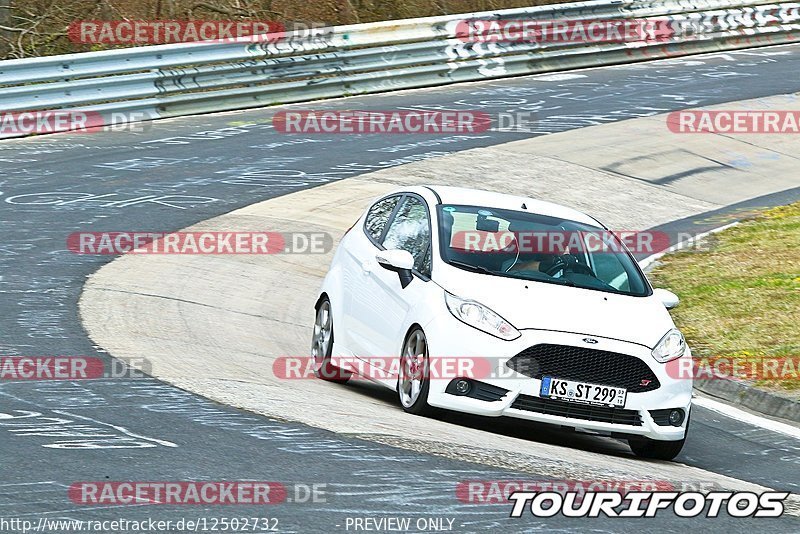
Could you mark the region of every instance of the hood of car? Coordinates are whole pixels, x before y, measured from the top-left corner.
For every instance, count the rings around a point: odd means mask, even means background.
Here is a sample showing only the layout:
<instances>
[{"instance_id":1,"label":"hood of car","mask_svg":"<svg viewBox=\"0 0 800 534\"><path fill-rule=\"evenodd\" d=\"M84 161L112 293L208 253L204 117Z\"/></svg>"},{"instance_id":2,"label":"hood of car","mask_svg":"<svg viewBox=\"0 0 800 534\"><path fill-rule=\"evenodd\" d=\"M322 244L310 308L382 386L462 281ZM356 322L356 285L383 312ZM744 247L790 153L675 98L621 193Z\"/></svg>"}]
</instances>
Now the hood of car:
<instances>
[{"instance_id":1,"label":"hood of car","mask_svg":"<svg viewBox=\"0 0 800 534\"><path fill-rule=\"evenodd\" d=\"M519 330L533 329L570 332L631 342L652 348L674 324L668 312L656 296L638 297L539 282L472 273L458 269L449 269L445 279L437 282L447 291L459 297L476 301L492 309Z\"/></svg>"}]
</instances>

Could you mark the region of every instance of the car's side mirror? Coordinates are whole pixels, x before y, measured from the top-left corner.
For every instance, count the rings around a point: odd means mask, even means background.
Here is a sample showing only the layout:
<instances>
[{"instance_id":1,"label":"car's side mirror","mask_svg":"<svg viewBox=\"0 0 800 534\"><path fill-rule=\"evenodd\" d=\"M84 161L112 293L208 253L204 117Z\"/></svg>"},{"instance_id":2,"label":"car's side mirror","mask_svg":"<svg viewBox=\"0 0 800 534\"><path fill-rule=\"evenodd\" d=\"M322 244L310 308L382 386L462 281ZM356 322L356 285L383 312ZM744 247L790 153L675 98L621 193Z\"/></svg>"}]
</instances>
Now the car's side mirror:
<instances>
[{"instance_id":1,"label":"car's side mirror","mask_svg":"<svg viewBox=\"0 0 800 534\"><path fill-rule=\"evenodd\" d=\"M667 309L670 310L678 306L680 300L678 296L670 291L663 289L655 289L654 292L655 297L658 298Z\"/></svg>"},{"instance_id":2,"label":"car's side mirror","mask_svg":"<svg viewBox=\"0 0 800 534\"><path fill-rule=\"evenodd\" d=\"M402 287L405 288L413 279L412 271L414 263L414 259L409 251L397 249L379 251L376 254L376 259L379 265L384 268L398 273Z\"/></svg>"}]
</instances>

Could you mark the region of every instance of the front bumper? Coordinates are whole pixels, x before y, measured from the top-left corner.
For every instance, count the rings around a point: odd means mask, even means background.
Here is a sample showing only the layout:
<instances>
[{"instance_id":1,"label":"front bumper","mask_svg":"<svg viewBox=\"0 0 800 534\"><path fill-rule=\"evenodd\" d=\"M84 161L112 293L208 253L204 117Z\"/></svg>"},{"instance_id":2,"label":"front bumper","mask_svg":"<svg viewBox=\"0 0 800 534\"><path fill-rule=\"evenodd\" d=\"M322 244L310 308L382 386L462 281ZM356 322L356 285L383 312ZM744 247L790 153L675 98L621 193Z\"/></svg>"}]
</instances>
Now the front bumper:
<instances>
[{"instance_id":1,"label":"front bumper","mask_svg":"<svg viewBox=\"0 0 800 534\"><path fill-rule=\"evenodd\" d=\"M657 440L678 440L684 438L691 404L692 379L674 378L667 373L667 366L656 361L652 356L649 348L633 343L593 336L599 342L591 348L634 356L644 361L658 379L660 387L652 391L640 393L628 392L623 411L593 410L584 405L562 401L543 401L539 395L541 380L520 374L505 366L507 361L529 347L539 344L547 344L586 347L583 334L534 330L521 330L521 337L513 341L504 341L479 331L445 315L432 322L447 321L441 325L432 324L427 327L430 358L470 358L479 364L471 366L474 374L465 377L508 391L498 400L487 400L457 395L446 391L453 377L431 378L428 403L436 407L489 417L506 416L608 435L641 436ZM686 414L680 426L658 425L649 411L681 408ZM435 336L434 332L448 332L441 339ZM685 358L692 357L688 349Z\"/></svg>"}]
</instances>

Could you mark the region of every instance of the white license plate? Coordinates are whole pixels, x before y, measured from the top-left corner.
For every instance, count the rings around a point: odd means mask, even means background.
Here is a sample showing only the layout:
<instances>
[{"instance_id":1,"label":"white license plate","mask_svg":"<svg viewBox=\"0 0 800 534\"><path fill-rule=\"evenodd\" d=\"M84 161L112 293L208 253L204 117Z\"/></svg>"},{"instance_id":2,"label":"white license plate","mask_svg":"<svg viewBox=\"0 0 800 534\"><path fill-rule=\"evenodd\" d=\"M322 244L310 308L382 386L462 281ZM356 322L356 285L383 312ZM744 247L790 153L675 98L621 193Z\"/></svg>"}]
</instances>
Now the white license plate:
<instances>
[{"instance_id":1,"label":"white license plate","mask_svg":"<svg viewBox=\"0 0 800 534\"><path fill-rule=\"evenodd\" d=\"M541 383L540 396L550 398L596 405L619 407L625 407L627 390L623 388L566 380L548 376L544 376Z\"/></svg>"}]
</instances>

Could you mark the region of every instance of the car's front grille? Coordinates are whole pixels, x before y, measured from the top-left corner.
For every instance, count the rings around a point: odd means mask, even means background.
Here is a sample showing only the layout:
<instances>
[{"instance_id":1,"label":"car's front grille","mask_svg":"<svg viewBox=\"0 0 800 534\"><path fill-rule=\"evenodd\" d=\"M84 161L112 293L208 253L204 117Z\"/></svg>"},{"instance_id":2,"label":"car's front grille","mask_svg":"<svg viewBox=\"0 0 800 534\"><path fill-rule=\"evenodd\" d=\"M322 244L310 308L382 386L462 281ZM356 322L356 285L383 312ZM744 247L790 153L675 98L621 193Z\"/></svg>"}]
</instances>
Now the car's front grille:
<instances>
[{"instance_id":1,"label":"car's front grille","mask_svg":"<svg viewBox=\"0 0 800 534\"><path fill-rule=\"evenodd\" d=\"M634 356L589 348L549 344L539 344L526 349L509 360L506 365L518 373L537 379L547 376L568 380L572 380L625 388L632 393L648 392L659 388L660 384L656 376L645 362Z\"/></svg>"},{"instance_id":2,"label":"car's front grille","mask_svg":"<svg viewBox=\"0 0 800 534\"><path fill-rule=\"evenodd\" d=\"M511 408L545 414L577 419L633 426L642 426L642 420L638 411L618 408L599 406L554 400L520 394L511 406Z\"/></svg>"}]
</instances>

